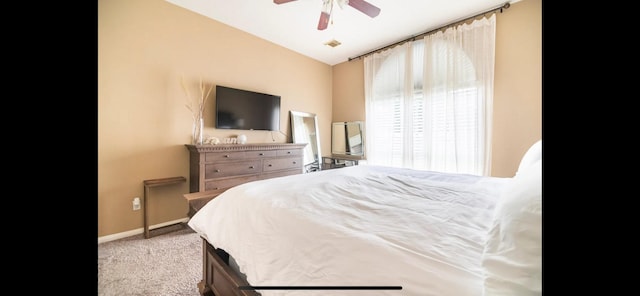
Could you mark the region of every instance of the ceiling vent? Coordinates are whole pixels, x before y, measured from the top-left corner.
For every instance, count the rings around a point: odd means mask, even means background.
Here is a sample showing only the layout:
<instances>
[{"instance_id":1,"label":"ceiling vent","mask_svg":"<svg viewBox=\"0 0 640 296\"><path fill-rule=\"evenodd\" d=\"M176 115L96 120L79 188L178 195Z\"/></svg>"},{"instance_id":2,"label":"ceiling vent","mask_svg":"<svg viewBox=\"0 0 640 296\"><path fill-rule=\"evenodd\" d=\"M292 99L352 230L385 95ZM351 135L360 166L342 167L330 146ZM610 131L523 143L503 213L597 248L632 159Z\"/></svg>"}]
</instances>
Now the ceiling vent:
<instances>
[{"instance_id":1,"label":"ceiling vent","mask_svg":"<svg viewBox=\"0 0 640 296\"><path fill-rule=\"evenodd\" d=\"M333 47L339 46L341 43L338 41L334 39L332 40L331 40L325 43L325 45L327 45Z\"/></svg>"}]
</instances>

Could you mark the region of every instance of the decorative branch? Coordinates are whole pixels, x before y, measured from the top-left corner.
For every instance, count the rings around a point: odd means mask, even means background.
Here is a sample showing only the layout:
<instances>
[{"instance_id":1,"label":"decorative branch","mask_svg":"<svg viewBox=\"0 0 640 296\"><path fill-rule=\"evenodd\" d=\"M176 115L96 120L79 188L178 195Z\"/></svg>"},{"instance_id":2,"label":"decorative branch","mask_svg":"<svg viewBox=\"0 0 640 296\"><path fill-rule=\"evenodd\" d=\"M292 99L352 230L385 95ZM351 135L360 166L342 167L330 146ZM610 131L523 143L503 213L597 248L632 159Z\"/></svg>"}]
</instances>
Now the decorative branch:
<instances>
[{"instance_id":1,"label":"decorative branch","mask_svg":"<svg viewBox=\"0 0 640 296\"><path fill-rule=\"evenodd\" d=\"M200 86L199 84L201 95L197 102L198 105L196 109L194 105L195 100L193 100L189 91L185 84L184 78L185 77L181 76L181 85L186 95L188 102L185 106L192 114L193 120L195 121L201 118L204 111L205 105L208 98L213 88L213 86L207 89L204 84L202 78L200 78Z\"/></svg>"},{"instance_id":2,"label":"decorative branch","mask_svg":"<svg viewBox=\"0 0 640 296\"><path fill-rule=\"evenodd\" d=\"M196 100L192 99L191 95L184 81L184 77L181 75L181 85L186 95L188 102L185 106L192 114L193 123L192 132L192 138L193 144L202 144L202 126L203 114L206 102L213 88L213 85L207 90L201 78L199 87L200 89L200 97L197 101L198 107L194 106Z\"/></svg>"}]
</instances>

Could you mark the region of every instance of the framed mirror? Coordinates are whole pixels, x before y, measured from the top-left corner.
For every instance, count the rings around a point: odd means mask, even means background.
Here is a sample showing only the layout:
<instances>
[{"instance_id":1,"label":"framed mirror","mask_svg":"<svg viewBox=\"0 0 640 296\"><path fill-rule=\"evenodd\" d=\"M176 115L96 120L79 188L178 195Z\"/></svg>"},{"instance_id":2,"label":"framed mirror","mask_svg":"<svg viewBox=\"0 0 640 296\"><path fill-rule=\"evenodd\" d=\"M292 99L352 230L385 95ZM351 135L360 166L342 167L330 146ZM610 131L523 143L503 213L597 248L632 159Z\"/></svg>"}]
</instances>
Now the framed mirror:
<instances>
[{"instance_id":1,"label":"framed mirror","mask_svg":"<svg viewBox=\"0 0 640 296\"><path fill-rule=\"evenodd\" d=\"M321 165L320 138L317 118L317 114L297 111L290 111L292 135L293 143L307 143L304 149L304 154L303 159L305 172L317 171L321 170Z\"/></svg>"},{"instance_id":2,"label":"framed mirror","mask_svg":"<svg viewBox=\"0 0 640 296\"><path fill-rule=\"evenodd\" d=\"M332 155L336 157L342 157L347 156L347 158L358 159L364 159L365 153L364 122L360 121L353 121L351 122L334 122L332 125Z\"/></svg>"}]
</instances>

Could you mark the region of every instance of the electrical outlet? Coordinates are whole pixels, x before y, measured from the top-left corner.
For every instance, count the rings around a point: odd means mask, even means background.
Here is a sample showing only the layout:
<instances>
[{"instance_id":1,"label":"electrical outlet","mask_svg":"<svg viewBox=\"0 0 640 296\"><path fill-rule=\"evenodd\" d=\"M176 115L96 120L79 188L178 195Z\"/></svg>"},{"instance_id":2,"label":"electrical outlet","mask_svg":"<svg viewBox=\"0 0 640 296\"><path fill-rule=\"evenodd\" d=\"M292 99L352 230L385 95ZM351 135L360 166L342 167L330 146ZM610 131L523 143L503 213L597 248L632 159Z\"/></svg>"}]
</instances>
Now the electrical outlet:
<instances>
[{"instance_id":1,"label":"electrical outlet","mask_svg":"<svg viewBox=\"0 0 640 296\"><path fill-rule=\"evenodd\" d=\"M140 210L140 199L139 197L135 197L133 200L132 205L133 203L133 209L134 211L139 210Z\"/></svg>"}]
</instances>

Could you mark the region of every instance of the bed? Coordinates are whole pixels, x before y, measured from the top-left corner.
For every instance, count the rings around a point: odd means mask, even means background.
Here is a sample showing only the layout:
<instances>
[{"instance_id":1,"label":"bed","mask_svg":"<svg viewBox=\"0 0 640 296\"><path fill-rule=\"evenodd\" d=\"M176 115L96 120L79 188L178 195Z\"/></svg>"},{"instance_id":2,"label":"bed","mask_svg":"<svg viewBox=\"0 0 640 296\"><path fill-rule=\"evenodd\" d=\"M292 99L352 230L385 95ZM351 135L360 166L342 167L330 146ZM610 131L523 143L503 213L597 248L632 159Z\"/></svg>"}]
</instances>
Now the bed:
<instances>
[{"instance_id":1,"label":"bed","mask_svg":"<svg viewBox=\"0 0 640 296\"><path fill-rule=\"evenodd\" d=\"M512 178L501 178L363 165L250 182L229 189L206 204L190 220L187 224L203 238L203 280L198 284L201 295L461 295L541 295L542 166L541 145L535 143L522 159L516 175Z\"/></svg>"}]
</instances>

